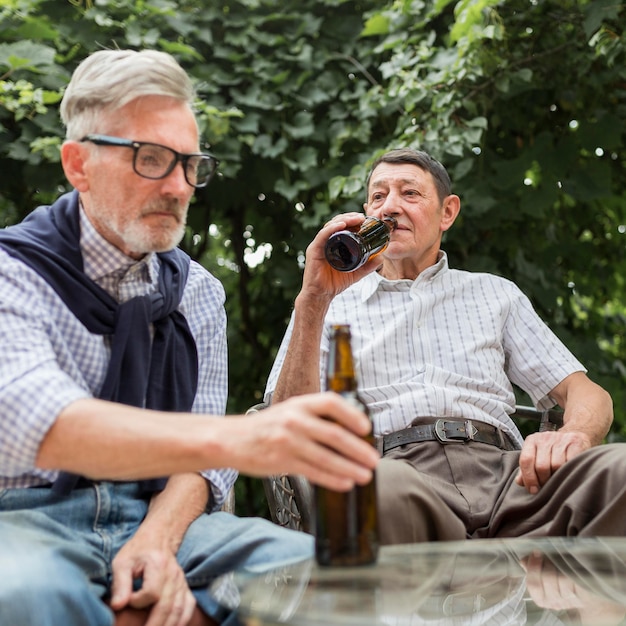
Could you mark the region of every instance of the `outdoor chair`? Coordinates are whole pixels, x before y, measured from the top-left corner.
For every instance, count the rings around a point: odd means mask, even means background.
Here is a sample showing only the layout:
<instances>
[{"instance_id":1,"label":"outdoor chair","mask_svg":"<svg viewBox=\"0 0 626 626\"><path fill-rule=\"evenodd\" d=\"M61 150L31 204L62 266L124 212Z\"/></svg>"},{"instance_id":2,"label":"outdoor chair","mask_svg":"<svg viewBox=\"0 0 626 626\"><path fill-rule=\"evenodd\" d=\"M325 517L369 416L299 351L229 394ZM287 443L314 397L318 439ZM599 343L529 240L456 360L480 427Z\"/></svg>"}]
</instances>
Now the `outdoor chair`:
<instances>
[{"instance_id":1,"label":"outdoor chair","mask_svg":"<svg viewBox=\"0 0 626 626\"><path fill-rule=\"evenodd\" d=\"M281 474L267 477L262 480L271 518L274 523L287 528L308 532L312 532L313 500L313 489L308 480L301 476L295 475ZM556 430L562 426L562 411L558 409L552 409L544 411L538 411L531 407L517 405L515 413L511 416L520 427L527 421L533 426L531 430L545 431ZM265 403L258 403L248 409L247 414L255 413L267 407Z\"/></svg>"}]
</instances>

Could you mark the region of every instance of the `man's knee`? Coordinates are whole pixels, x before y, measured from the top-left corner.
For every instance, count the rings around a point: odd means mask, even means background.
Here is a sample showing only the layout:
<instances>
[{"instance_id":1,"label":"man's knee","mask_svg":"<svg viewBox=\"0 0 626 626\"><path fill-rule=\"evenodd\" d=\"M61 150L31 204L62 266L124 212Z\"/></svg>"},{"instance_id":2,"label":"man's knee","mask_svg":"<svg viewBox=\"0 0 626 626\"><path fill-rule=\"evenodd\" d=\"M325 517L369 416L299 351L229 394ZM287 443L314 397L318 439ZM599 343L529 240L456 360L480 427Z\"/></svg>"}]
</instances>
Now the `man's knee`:
<instances>
[{"instance_id":1,"label":"man's knee","mask_svg":"<svg viewBox=\"0 0 626 626\"><path fill-rule=\"evenodd\" d=\"M111 611L106 607L85 575L79 568L65 560L54 550L39 547L35 550L9 551L0 557L0 570L3 574L3 581L0 587L0 605L2 609L3 622L28 626L54 626L61 623L70 626L89 623L107 625L112 623Z\"/></svg>"},{"instance_id":2,"label":"man's knee","mask_svg":"<svg viewBox=\"0 0 626 626\"><path fill-rule=\"evenodd\" d=\"M314 552L313 538L308 534L283 528L267 520L256 518L240 518L227 513L218 512L198 518L189 528L179 551L178 558L192 587L198 587L207 584L217 576L234 569L264 570L312 557Z\"/></svg>"}]
</instances>

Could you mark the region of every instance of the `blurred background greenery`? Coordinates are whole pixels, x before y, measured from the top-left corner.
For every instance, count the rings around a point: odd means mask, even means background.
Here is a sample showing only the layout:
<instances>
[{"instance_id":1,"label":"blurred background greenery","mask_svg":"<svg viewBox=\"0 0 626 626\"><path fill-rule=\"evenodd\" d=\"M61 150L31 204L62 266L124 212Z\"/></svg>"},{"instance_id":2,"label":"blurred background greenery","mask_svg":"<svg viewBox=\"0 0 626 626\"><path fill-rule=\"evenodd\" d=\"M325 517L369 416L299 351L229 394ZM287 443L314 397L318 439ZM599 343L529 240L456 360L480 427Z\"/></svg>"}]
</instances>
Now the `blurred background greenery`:
<instances>
[{"instance_id":1,"label":"blurred background greenery","mask_svg":"<svg viewBox=\"0 0 626 626\"><path fill-rule=\"evenodd\" d=\"M300 283L305 246L330 215L362 206L365 176L372 159L390 147L410 146L428 150L448 167L462 202L462 215L443 241L453 267L503 274L522 287L542 317L588 367L591 378L612 392L617 417L609 439L623 441L626 431L625 258L626 226L626 5L616 0L319 0L0 0L0 225L10 225L68 188L59 165L59 147L64 136L57 111L63 88L75 66L92 51L105 47L156 48L172 53L196 81L203 146L221 159L220 175L196 194L183 247L223 281L227 294L230 352L230 412L241 412L259 400ZM259 482L242 476L236 489L240 514L265 514Z\"/></svg>"}]
</instances>

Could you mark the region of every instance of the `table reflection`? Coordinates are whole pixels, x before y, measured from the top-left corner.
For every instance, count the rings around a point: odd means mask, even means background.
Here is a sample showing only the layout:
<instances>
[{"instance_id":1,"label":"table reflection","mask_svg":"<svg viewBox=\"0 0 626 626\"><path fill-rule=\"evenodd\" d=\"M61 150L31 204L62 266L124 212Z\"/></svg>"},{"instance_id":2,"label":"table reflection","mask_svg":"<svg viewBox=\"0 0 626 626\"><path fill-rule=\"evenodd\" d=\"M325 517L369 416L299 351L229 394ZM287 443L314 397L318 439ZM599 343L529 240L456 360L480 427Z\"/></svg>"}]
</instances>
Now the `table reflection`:
<instances>
[{"instance_id":1,"label":"table reflection","mask_svg":"<svg viewBox=\"0 0 626 626\"><path fill-rule=\"evenodd\" d=\"M319 626L328 624L410 626L424 625L441 626L464 625L565 624L626 625L626 540L610 538L576 539L543 539L481 540L383 547L377 565L355 568L320 568L311 560L263 573L237 572L218 579L208 591L226 607L237 610L243 622L250 626L284 624Z\"/></svg>"}]
</instances>

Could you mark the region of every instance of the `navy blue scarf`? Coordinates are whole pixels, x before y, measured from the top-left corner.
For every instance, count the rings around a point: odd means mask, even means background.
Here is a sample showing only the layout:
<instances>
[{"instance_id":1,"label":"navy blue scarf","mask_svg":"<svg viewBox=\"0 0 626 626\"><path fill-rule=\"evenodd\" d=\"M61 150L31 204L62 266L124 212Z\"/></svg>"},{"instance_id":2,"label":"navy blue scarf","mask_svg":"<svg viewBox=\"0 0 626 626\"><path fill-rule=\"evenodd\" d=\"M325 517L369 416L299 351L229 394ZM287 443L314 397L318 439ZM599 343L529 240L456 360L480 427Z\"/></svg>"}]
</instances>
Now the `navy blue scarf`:
<instances>
[{"instance_id":1,"label":"navy blue scarf","mask_svg":"<svg viewBox=\"0 0 626 626\"><path fill-rule=\"evenodd\" d=\"M32 268L46 280L76 317L93 334L112 336L110 364L98 398L134 406L167 411L190 411L196 393L198 376L198 361L196 345L185 318L177 309L183 294L188 275L190 258L179 249L158 254L161 264L157 293L133 298L121 304L85 275L80 247L80 233L78 192L62 195L51 207L40 207L19 224L0 231L0 247ZM62 472L54 487L60 493L69 493L79 478ZM141 481L147 491L162 490L166 479ZM150 337L150 322L154 328L154 338Z\"/></svg>"}]
</instances>

